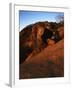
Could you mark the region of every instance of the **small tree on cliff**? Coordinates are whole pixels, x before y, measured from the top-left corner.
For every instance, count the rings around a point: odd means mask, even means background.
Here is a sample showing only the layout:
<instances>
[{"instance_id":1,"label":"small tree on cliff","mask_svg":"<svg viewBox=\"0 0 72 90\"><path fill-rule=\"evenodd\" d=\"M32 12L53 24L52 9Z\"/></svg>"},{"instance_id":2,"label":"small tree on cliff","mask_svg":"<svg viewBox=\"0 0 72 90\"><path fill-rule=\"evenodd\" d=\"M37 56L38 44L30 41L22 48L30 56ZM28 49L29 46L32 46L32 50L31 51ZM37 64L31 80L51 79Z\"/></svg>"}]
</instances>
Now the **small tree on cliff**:
<instances>
[{"instance_id":1,"label":"small tree on cliff","mask_svg":"<svg viewBox=\"0 0 72 90\"><path fill-rule=\"evenodd\" d=\"M60 25L64 25L64 15L60 15L60 14L56 16L56 22L62 24Z\"/></svg>"}]
</instances>

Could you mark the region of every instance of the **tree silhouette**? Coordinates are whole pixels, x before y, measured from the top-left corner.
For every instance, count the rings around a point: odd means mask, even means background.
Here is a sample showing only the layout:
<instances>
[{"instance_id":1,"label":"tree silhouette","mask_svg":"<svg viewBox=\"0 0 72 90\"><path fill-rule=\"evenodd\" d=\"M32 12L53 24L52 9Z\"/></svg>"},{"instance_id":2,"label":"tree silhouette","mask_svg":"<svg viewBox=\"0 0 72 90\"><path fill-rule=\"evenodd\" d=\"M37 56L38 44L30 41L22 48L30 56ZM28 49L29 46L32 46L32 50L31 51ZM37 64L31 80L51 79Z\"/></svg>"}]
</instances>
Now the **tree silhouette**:
<instances>
[{"instance_id":1,"label":"tree silhouette","mask_svg":"<svg viewBox=\"0 0 72 90\"><path fill-rule=\"evenodd\" d=\"M56 16L56 21L57 23L61 23L64 24L64 15L59 14L59 15Z\"/></svg>"}]
</instances>

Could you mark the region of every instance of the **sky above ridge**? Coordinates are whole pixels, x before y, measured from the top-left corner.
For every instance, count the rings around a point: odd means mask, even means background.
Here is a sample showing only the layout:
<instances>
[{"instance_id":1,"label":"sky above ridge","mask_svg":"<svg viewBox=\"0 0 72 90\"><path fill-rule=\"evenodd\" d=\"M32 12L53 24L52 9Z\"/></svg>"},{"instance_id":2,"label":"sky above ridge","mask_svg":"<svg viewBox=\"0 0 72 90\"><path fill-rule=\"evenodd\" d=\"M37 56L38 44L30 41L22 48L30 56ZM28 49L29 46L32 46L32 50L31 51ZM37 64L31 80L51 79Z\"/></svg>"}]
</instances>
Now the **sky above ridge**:
<instances>
[{"instance_id":1,"label":"sky above ridge","mask_svg":"<svg viewBox=\"0 0 72 90\"><path fill-rule=\"evenodd\" d=\"M64 13L62 12L52 12L38 11L30 11L20 10L19 13L19 23L20 31L25 27L30 24L37 23L35 22L43 21L56 22L56 17L59 15L63 15L64 17Z\"/></svg>"}]
</instances>

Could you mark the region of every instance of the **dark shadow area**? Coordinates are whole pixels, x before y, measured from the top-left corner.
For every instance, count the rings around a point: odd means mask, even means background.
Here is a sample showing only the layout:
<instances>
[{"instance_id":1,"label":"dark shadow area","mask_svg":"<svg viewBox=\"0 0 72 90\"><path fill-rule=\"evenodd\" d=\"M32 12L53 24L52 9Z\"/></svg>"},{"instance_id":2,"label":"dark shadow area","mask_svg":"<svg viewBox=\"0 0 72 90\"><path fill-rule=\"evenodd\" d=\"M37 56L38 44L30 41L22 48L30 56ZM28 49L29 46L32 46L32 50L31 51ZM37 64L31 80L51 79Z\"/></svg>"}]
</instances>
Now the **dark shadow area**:
<instances>
[{"instance_id":1,"label":"dark shadow area","mask_svg":"<svg viewBox=\"0 0 72 90\"><path fill-rule=\"evenodd\" d=\"M53 36L53 32L51 30L45 29L43 34L42 37L43 43L47 44L47 40Z\"/></svg>"},{"instance_id":2,"label":"dark shadow area","mask_svg":"<svg viewBox=\"0 0 72 90\"><path fill-rule=\"evenodd\" d=\"M19 61L20 64L23 63L30 53L33 51L30 47L26 46L21 48L20 47L19 56L20 56L19 60L20 62Z\"/></svg>"}]
</instances>

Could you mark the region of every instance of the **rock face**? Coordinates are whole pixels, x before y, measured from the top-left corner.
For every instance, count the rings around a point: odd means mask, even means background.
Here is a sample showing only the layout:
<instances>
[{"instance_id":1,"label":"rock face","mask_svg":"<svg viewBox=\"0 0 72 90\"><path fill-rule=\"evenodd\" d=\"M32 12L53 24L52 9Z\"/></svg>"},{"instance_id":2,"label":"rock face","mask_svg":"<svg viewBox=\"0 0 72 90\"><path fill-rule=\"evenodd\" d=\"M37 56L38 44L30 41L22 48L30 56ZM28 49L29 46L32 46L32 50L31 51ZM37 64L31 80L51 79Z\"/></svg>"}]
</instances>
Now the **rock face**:
<instances>
[{"instance_id":1,"label":"rock face","mask_svg":"<svg viewBox=\"0 0 72 90\"><path fill-rule=\"evenodd\" d=\"M44 22L38 22L34 24L29 25L22 30L19 34L19 45L20 45L19 50L20 54L19 52L20 59L19 57L20 65L20 79L29 78L50 77L60 77L64 76L64 26L57 23L55 23L46 21Z\"/></svg>"},{"instance_id":2,"label":"rock face","mask_svg":"<svg viewBox=\"0 0 72 90\"><path fill-rule=\"evenodd\" d=\"M51 30L51 27L50 22L49 24L46 20L45 22L39 22L32 25L30 25L23 29L20 33L20 62L21 64L24 60L25 62L25 60L29 54L33 51L36 53L40 52L47 44L47 39L52 37L53 33Z\"/></svg>"},{"instance_id":3,"label":"rock face","mask_svg":"<svg viewBox=\"0 0 72 90\"><path fill-rule=\"evenodd\" d=\"M33 25L30 25L28 26L22 30L19 34L19 47L20 45L19 50L19 62L21 63L25 61L25 60L32 51L33 51L31 47L32 40L31 39L32 29Z\"/></svg>"}]
</instances>

